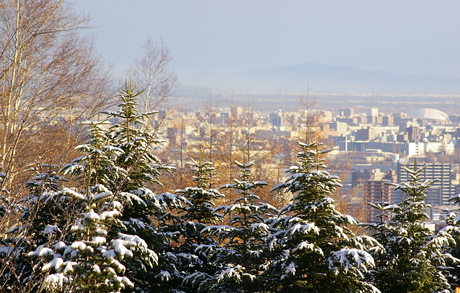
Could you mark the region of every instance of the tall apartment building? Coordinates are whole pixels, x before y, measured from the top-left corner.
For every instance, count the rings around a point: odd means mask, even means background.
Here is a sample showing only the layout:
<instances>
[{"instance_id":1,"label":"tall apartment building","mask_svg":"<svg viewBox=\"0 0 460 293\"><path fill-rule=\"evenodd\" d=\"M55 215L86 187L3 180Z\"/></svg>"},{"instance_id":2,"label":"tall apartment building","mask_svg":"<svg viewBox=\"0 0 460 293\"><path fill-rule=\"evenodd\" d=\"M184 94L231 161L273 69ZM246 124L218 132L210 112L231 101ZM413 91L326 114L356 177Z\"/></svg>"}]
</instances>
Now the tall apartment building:
<instances>
[{"instance_id":1,"label":"tall apartment building","mask_svg":"<svg viewBox=\"0 0 460 293\"><path fill-rule=\"evenodd\" d=\"M447 205L451 203L447 199L455 194L455 187L452 183L451 178L451 173L452 165L449 163L427 163L423 164L417 164L417 169L426 166L422 173L424 177L420 184L427 180L438 180L433 183L427 193L426 203L433 205ZM408 173L404 171L405 164L398 163L397 171L398 177L398 183L409 181L410 178ZM401 192L394 195L393 201L397 203L401 202L402 198ZM409 162L408 168L412 170L414 169L414 164Z\"/></svg>"},{"instance_id":2,"label":"tall apartment building","mask_svg":"<svg viewBox=\"0 0 460 293\"><path fill-rule=\"evenodd\" d=\"M340 109L339 112L339 116L344 117L348 117L350 118L354 116L354 108L343 108L345 109Z\"/></svg>"},{"instance_id":3,"label":"tall apartment building","mask_svg":"<svg viewBox=\"0 0 460 293\"><path fill-rule=\"evenodd\" d=\"M363 196L366 203L370 202L374 203L381 202L392 202L392 186L385 184L380 180L374 180L370 181L364 181L364 192ZM378 216L380 215L380 211L370 206L366 206L366 222L370 223L374 223L378 221L377 215ZM389 214L386 215L389 216Z\"/></svg>"},{"instance_id":4,"label":"tall apartment building","mask_svg":"<svg viewBox=\"0 0 460 293\"><path fill-rule=\"evenodd\" d=\"M330 130L331 129L332 129L338 132L340 136L345 136L347 133L347 123L338 121L334 122L329 123Z\"/></svg>"},{"instance_id":5,"label":"tall apartment building","mask_svg":"<svg viewBox=\"0 0 460 293\"><path fill-rule=\"evenodd\" d=\"M383 116L382 121L382 125L385 126L394 126L394 118L393 116L385 115L387 116Z\"/></svg>"},{"instance_id":6,"label":"tall apartment building","mask_svg":"<svg viewBox=\"0 0 460 293\"><path fill-rule=\"evenodd\" d=\"M379 109L375 107L369 109L367 114L369 114L367 115L371 117L375 117L379 116Z\"/></svg>"},{"instance_id":7,"label":"tall apartment building","mask_svg":"<svg viewBox=\"0 0 460 293\"><path fill-rule=\"evenodd\" d=\"M274 126L279 127L284 125L284 118L283 114L281 110L278 110L280 111L270 113L269 116L270 123Z\"/></svg>"},{"instance_id":8,"label":"tall apartment building","mask_svg":"<svg viewBox=\"0 0 460 293\"><path fill-rule=\"evenodd\" d=\"M421 132L419 127L415 126L411 126L407 128L408 140L411 142L419 142L420 140L420 136Z\"/></svg>"},{"instance_id":9,"label":"tall apartment building","mask_svg":"<svg viewBox=\"0 0 460 293\"><path fill-rule=\"evenodd\" d=\"M222 112L220 115L221 119L221 123L225 124L230 123L231 115L231 113L227 112Z\"/></svg>"},{"instance_id":10,"label":"tall apartment building","mask_svg":"<svg viewBox=\"0 0 460 293\"><path fill-rule=\"evenodd\" d=\"M373 140L376 136L375 132L373 128L367 127L368 128L364 128L357 130L356 135L356 140L359 141L364 141Z\"/></svg>"}]
</instances>

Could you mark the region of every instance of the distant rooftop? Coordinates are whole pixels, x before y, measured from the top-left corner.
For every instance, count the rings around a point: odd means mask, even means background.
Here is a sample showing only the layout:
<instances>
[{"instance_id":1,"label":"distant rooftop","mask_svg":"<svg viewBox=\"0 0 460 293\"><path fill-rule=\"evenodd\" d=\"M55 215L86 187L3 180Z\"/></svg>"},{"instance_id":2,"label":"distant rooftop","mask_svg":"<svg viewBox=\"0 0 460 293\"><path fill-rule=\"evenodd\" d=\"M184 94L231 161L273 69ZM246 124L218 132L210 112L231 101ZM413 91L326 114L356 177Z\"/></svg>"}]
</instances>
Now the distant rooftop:
<instances>
[{"instance_id":1,"label":"distant rooftop","mask_svg":"<svg viewBox=\"0 0 460 293\"><path fill-rule=\"evenodd\" d=\"M411 117L409 118L424 119L443 120L447 120L449 116L445 113L441 111L435 109L429 108L421 108L423 109L418 109L413 111L407 114Z\"/></svg>"}]
</instances>

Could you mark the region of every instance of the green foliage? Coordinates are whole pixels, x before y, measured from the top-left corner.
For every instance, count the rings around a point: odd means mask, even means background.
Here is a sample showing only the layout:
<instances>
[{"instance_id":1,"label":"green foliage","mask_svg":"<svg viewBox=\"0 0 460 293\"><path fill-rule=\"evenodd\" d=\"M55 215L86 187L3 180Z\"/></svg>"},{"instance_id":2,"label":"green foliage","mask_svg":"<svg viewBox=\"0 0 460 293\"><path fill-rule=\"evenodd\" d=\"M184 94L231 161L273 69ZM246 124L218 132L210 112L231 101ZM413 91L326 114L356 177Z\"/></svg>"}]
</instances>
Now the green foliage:
<instances>
[{"instance_id":1,"label":"green foliage","mask_svg":"<svg viewBox=\"0 0 460 293\"><path fill-rule=\"evenodd\" d=\"M183 244L174 249L176 253L187 257L189 261L184 263L180 270L184 272L184 276L183 287L190 292L202 292L209 289L209 281L219 268L220 264L215 261L213 256L222 250L219 244L205 229L210 225L220 224L223 219L222 215L216 212L215 207L215 202L224 196L217 190L209 188L209 181L214 170L211 162L204 162L200 156L200 160L196 161L192 159L187 164L191 166L191 170L195 173L192 180L197 184L193 187L189 187L180 190L176 190L176 193L181 195L186 199L186 203L180 212L181 226L180 228Z\"/></svg>"},{"instance_id":2,"label":"green foliage","mask_svg":"<svg viewBox=\"0 0 460 293\"><path fill-rule=\"evenodd\" d=\"M134 99L136 95L133 88L128 84L120 96L122 101L119 112L109 113L109 117L125 118L121 123L113 125L110 132L106 129L107 121L87 121L89 138L85 144L76 147L83 155L62 168L62 172L76 178L80 184L81 192L76 189L66 189L59 193L61 197L73 198L82 203L80 211L74 211L69 219L77 219L72 228L72 236L65 239L54 240L42 245L31 255L45 257L49 264L47 268L55 272L46 279L49 288L67 286L71 285L82 291L108 292L120 290L128 286L139 292L149 291L154 280L154 288L159 284L146 271L152 271L153 265L161 262L153 249L161 249L168 245L166 235L158 231L151 221L152 216L160 217L164 213L161 203L149 189L145 188L145 184L157 182L160 169L166 169L157 158L151 154L151 145L159 142L153 138L150 129L138 129L142 119L147 115L137 113ZM40 255L44 251L54 251L54 254ZM94 195L96 189L105 189ZM96 197L98 201L105 199L101 203L95 202ZM124 255L133 257L125 260ZM136 281L136 287L129 279ZM62 196L63 192L72 196ZM126 274L125 278L118 274Z\"/></svg>"},{"instance_id":3,"label":"green foliage","mask_svg":"<svg viewBox=\"0 0 460 293\"><path fill-rule=\"evenodd\" d=\"M145 124L145 119L158 112L140 113L137 109L136 97L140 94L130 82L127 82L124 89L119 95L121 102L118 106L118 111L112 112L105 112L109 118L119 121L110 128L108 135L111 144L123 151L121 155L116 158L116 165L127 172L128 178L123 178L122 182L118 182L118 188L123 191L132 190L143 187L147 184L161 184L158 179L161 170L169 170L172 168L164 166L158 158L152 154L152 146L160 143L163 141L154 137L155 130Z\"/></svg>"},{"instance_id":4,"label":"green foliage","mask_svg":"<svg viewBox=\"0 0 460 293\"><path fill-rule=\"evenodd\" d=\"M2 273L0 279L1 284L0 289L17 290L33 290L39 287L42 279L40 273L36 271L35 261L26 255L28 251L35 249L39 246L60 239L69 238L68 232L70 223L75 219L74 212L80 208L79 204L70 198L56 195L56 191L60 188L58 183L68 181L56 173L58 166L54 165L43 164L32 169L33 173L30 180L26 182L26 186L29 190L29 195L16 202L11 201L3 197L5 214L2 223L6 218L11 220L18 219L18 221L12 228L5 232L4 237L0 238L0 245L1 251L0 256Z\"/></svg>"},{"instance_id":5,"label":"green foliage","mask_svg":"<svg viewBox=\"0 0 460 293\"><path fill-rule=\"evenodd\" d=\"M264 252L263 248L264 242L268 235L268 227L265 223L265 218L273 215L277 210L269 204L263 203L255 203L260 198L252 192L268 184L263 181L250 181L250 168L254 165L253 161L243 164L236 161L236 165L240 168L241 172L240 178L234 179L234 183L224 185L220 188L235 192L239 197L235 199L232 205L218 207L215 211L222 211L224 215L231 217L229 226L224 225L218 226L209 226L205 231L210 231L212 235L218 236L220 242L224 245L224 249L215 253L216 262L220 264L221 270L217 272L210 282L210 292L254 292L260 290L263 284L259 274L268 257Z\"/></svg>"},{"instance_id":6,"label":"green foliage","mask_svg":"<svg viewBox=\"0 0 460 293\"><path fill-rule=\"evenodd\" d=\"M449 268L448 273L446 276L451 287L454 288L460 285L460 249L458 244L460 243L460 218L453 211L448 211L448 214L446 218L446 222L447 226L440 232L449 233L453 238L456 244L446 248L446 252L452 256L452 258L448 258L446 261ZM450 199L456 203L460 203L459 197L460 195L456 195Z\"/></svg>"},{"instance_id":7,"label":"green foliage","mask_svg":"<svg viewBox=\"0 0 460 293\"><path fill-rule=\"evenodd\" d=\"M196 182L196 186L186 188L183 190L178 190L175 192L183 196L189 201L189 205L185 207L183 212L184 214L181 218L185 221L195 221L199 223L210 224L215 224L222 221L221 215L215 212L215 201L220 198L225 197L217 190L209 188L209 182L211 175L211 173L214 169L211 162L202 162L202 160L196 161L192 159L187 164L191 166L191 170L195 173L193 177L192 181Z\"/></svg>"},{"instance_id":8,"label":"green foliage","mask_svg":"<svg viewBox=\"0 0 460 293\"><path fill-rule=\"evenodd\" d=\"M118 183L127 177L127 173L125 169L118 167L114 159L125 152L119 148L109 144L109 139L107 136L105 127L110 123L107 121L87 121L82 123L87 124L89 139L85 144L75 147L83 155L75 159L70 163L66 164L60 171L65 175L69 175L80 181L80 186L88 187L100 184L108 187L112 192L117 189Z\"/></svg>"},{"instance_id":9,"label":"green foliage","mask_svg":"<svg viewBox=\"0 0 460 293\"><path fill-rule=\"evenodd\" d=\"M380 219L377 223L368 225L369 229L374 232L374 236L385 248L372 254L378 263L370 275L373 283L383 292L439 292L450 288L442 268L446 266L446 260L452 259L450 255L445 253L445 249L455 243L451 235L443 231L434 236L424 224L430 217L422 211L430 205L425 204L426 192L435 180L428 180L420 183L423 179L423 168L417 169L415 164L414 171L406 167L405 171L409 173L410 181L399 184L391 184L403 192L403 201L398 205L387 203L375 203L370 205L380 211ZM385 216L389 210L392 214L392 219Z\"/></svg>"},{"instance_id":10,"label":"green foliage","mask_svg":"<svg viewBox=\"0 0 460 293\"><path fill-rule=\"evenodd\" d=\"M141 202L140 197L132 193L120 193L120 197L115 194L120 190L118 185L126 179L128 174L123 168L119 168L116 163L116 158L125 152L119 148L111 145L102 126L104 122L94 121L88 123L90 137L87 143L77 148L84 155L63 167L63 171L77 177L81 181L82 193L75 189L66 188L59 192L55 192L55 196L70 197L81 203L81 209L71 216L78 216L71 229L73 238L69 239L56 239L40 246L33 252L29 253L30 256L42 257L46 263L41 270L45 272L50 270L54 273L45 278L45 286L50 289L61 288L74 289L81 292L111 292L134 286L129 278L122 276L127 268L120 262L126 256L131 257L135 254L138 262L151 267L158 262L158 258L154 251L149 249L145 241L137 235L133 236L122 232L126 232L127 228L121 220L115 218L122 216L123 204L117 199L122 199L126 202L130 202L134 199ZM55 226L53 233L60 228Z\"/></svg>"},{"instance_id":11,"label":"green foliage","mask_svg":"<svg viewBox=\"0 0 460 293\"><path fill-rule=\"evenodd\" d=\"M376 290L373 286L363 281L363 273L374 265L374 261L367 251L369 247L378 247L378 243L373 238L364 236L356 237L347 226L357 224L354 219L337 211L330 196L336 189L341 186L339 178L326 171L323 156L330 150L320 150L320 144L315 142L308 144L298 142L301 149L297 156L300 166L294 166L289 169L290 176L285 182L273 188L274 191L282 191L293 194L292 202L281 210L279 218L271 220L272 238L268 244L268 248L274 256L267 265L264 275L272 289L281 292L343 292L344 288L352 292L367 292Z\"/></svg>"},{"instance_id":12,"label":"green foliage","mask_svg":"<svg viewBox=\"0 0 460 293\"><path fill-rule=\"evenodd\" d=\"M67 196L72 197L85 204L79 217L71 228L75 241L68 244L64 241L57 241L52 245L48 244L39 246L37 250L29 253L29 255L43 258L45 265L40 269L44 272L52 271L45 279L44 286L50 290L58 290L82 292L115 292L128 287L133 287L133 283L127 278L119 275L124 273L126 267L119 261L127 257L132 257L132 252L126 247L135 247L143 244L125 239L129 235L123 235L119 238L108 241L107 237L109 226L122 224L116 218L120 213L122 207L120 203L112 200L113 194L101 184L90 188L90 194L83 195L73 190L65 188L61 193ZM152 254L152 260L156 256Z\"/></svg>"}]
</instances>

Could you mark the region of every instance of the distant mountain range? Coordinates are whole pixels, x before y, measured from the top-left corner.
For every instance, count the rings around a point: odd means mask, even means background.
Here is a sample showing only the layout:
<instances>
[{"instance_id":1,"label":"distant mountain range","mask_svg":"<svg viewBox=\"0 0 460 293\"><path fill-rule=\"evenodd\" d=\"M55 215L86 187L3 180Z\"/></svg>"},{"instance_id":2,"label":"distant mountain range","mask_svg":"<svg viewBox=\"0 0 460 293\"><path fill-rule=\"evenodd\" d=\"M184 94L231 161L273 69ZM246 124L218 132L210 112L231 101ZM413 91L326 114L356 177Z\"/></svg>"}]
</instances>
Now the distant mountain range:
<instances>
[{"instance_id":1,"label":"distant mountain range","mask_svg":"<svg viewBox=\"0 0 460 293\"><path fill-rule=\"evenodd\" d=\"M252 92L256 91L266 93L282 92L286 93L305 92L309 86L313 92L328 94L337 93L360 94L364 93L397 94L460 94L460 78L443 76L418 75L402 76L383 71L369 71L353 67L346 67L334 66L312 63L300 65L261 69L256 69L234 74L223 74L204 72L191 76L187 76L182 80L182 84L188 85L199 88L209 88L226 91L232 89Z\"/></svg>"}]
</instances>

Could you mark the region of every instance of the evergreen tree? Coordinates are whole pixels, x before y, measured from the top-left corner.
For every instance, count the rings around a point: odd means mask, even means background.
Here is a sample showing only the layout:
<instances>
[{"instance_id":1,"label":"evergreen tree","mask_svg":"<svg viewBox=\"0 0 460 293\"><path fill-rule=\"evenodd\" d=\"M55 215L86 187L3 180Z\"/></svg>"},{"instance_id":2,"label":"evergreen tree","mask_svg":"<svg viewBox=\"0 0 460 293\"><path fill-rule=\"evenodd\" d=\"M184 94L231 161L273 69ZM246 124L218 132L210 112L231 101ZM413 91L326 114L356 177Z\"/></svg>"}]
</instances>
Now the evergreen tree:
<instances>
[{"instance_id":1,"label":"evergreen tree","mask_svg":"<svg viewBox=\"0 0 460 293\"><path fill-rule=\"evenodd\" d=\"M460 250L459 246L460 240L460 217L455 214L452 210L447 210L447 214L446 221L447 226L442 229L439 233L447 233L451 235L455 242L455 244L449 246L446 252L453 257L446 260L448 267L448 274L446 274L447 279L452 289L460 286ZM458 204L460 202L460 194L458 194L448 199Z\"/></svg>"},{"instance_id":2,"label":"evergreen tree","mask_svg":"<svg viewBox=\"0 0 460 293\"><path fill-rule=\"evenodd\" d=\"M123 213L120 218L124 225L123 229L113 231L123 233L136 234L147 242L150 249L155 250L159 255L158 265L149 269L135 258L126 261L127 275L136 283L135 292L169 292L177 289L182 282L183 274L177 269L182 260L182 255L174 255L172 243L177 241L179 234L176 224L178 220L172 211L183 206L184 198L179 195L168 193L156 195L148 187L160 183L158 178L162 170L168 171L173 169L162 164L161 160L152 154L154 146L164 141L155 137L156 130L149 127L145 122L149 116L157 112L142 113L138 112L136 99L140 94L131 83L127 82L124 88L119 95L121 102L118 106L118 111L106 112L109 118L116 121L107 135L110 143L116 148L122 150L122 154L114 160L116 167L124 172L125 177L117 177L116 190L112 190L117 197L124 205Z\"/></svg>"},{"instance_id":3,"label":"evergreen tree","mask_svg":"<svg viewBox=\"0 0 460 293\"><path fill-rule=\"evenodd\" d=\"M423 178L423 168L417 169L416 163L413 171L405 166L405 171L409 173L410 181L399 184L393 184L396 190L401 190L403 194L403 201L398 205L387 203L375 203L370 205L381 211L377 223L368 225L369 229L375 233L374 236L385 248L372 254L377 261L377 265L371 272L371 281L383 292L447 292L450 287L445 275L446 259L457 261L443 251L454 243L451 235L443 231L436 235L423 225L425 221L429 220L429 216L422 210L431 207L425 203L426 192L435 180L430 180L420 183ZM392 212L392 217L385 221L386 212Z\"/></svg>"},{"instance_id":4,"label":"evergreen tree","mask_svg":"<svg viewBox=\"0 0 460 293\"><path fill-rule=\"evenodd\" d=\"M137 108L136 97L140 96L131 82L127 82L124 88L119 95L121 102L118 106L118 111L104 113L108 115L108 118L117 121L110 129L108 136L112 145L119 148L124 151L116 160L116 164L119 168L123 168L127 172L129 177L123 178L117 185L119 190L124 191L135 190L149 184L161 184L158 179L161 171L171 169L170 167L164 166L159 158L152 154L153 146L165 141L154 137L156 130L151 128L145 123L146 119L157 112L140 113Z\"/></svg>"},{"instance_id":5,"label":"evergreen tree","mask_svg":"<svg viewBox=\"0 0 460 293\"><path fill-rule=\"evenodd\" d=\"M363 281L363 274L370 267L374 266L374 260L366 250L368 245L379 246L373 238L365 236L356 237L347 226L357 224L354 219L337 211L330 196L336 189L341 186L339 178L326 171L323 155L330 150L319 150L320 145L315 142L306 144L298 142L302 150L298 154L299 166L292 166L289 171L291 175L286 181L273 188L273 191L282 191L293 194L292 203L281 209L279 218L271 220L271 240L268 246L274 256L267 265L267 270L263 274L273 291L288 292L361 292L378 291L375 287Z\"/></svg>"},{"instance_id":6,"label":"evergreen tree","mask_svg":"<svg viewBox=\"0 0 460 293\"><path fill-rule=\"evenodd\" d=\"M94 121L88 123L90 137L87 143L76 148L84 155L63 167L63 171L75 176L82 182L82 190L65 188L60 192L55 192L54 197L71 197L81 202L81 211L76 213L78 217L71 229L72 239L53 239L40 246L28 255L43 258L46 263L42 269L43 273L51 270L52 274L48 275L45 280L45 286L52 290L57 289L70 290L74 289L79 292L114 292L134 285L128 278L118 275L125 273L126 267L120 262L126 256L133 256L134 251L138 260L152 267L157 261L157 256L154 251L148 248L146 242L136 235L130 235L120 232L126 229L121 221L115 219L122 214L123 206L110 189L119 190L115 183L126 177L127 173L115 164L116 158L125 152L119 148L109 145L107 137L102 126L104 122ZM59 227L52 229L51 233L55 232Z\"/></svg>"},{"instance_id":7,"label":"evergreen tree","mask_svg":"<svg viewBox=\"0 0 460 293\"><path fill-rule=\"evenodd\" d=\"M74 178L79 182L79 186L88 189L85 191L89 194L89 188L94 185L101 184L109 188L112 192L116 190L120 181L126 178L127 174L126 170L118 167L115 160L119 156L125 153L123 150L115 146L110 144L107 134L106 126L110 124L108 121L86 121L82 123L88 126L88 140L83 144L76 147L76 150L83 154L70 163L66 164L60 171L65 175L69 175Z\"/></svg>"},{"instance_id":8,"label":"evergreen tree","mask_svg":"<svg viewBox=\"0 0 460 293\"><path fill-rule=\"evenodd\" d=\"M223 268L216 273L210 281L211 285L210 292L253 292L260 291L264 283L259 276L262 269L267 260L267 256L264 254L263 245L268 235L268 227L265 223L265 218L273 215L277 210L269 204L255 202L260 199L252 191L268 184L263 181L250 181L250 169L254 163L253 161L243 164L235 161L236 165L240 168L241 172L240 178L234 179L234 183L224 185L220 188L235 191L240 197L234 200L233 205L217 207L216 211L223 211L223 215L230 216L230 225L210 226L204 229L217 236L225 249L218 251L215 255L216 260Z\"/></svg>"},{"instance_id":9,"label":"evergreen tree","mask_svg":"<svg viewBox=\"0 0 460 293\"><path fill-rule=\"evenodd\" d=\"M195 221L200 224L214 224L222 222L222 215L215 212L215 201L220 198L225 197L218 190L210 188L209 182L214 168L211 162L203 162L202 157L198 162L193 159L189 162L187 164L191 166L191 170L194 174L192 181L196 182L196 187L189 187L182 190L178 190L175 192L184 196L189 201L189 205L185 207L181 218L187 221ZM201 231L204 226L200 226L196 231ZM198 233L196 237L201 237Z\"/></svg>"},{"instance_id":10,"label":"evergreen tree","mask_svg":"<svg viewBox=\"0 0 460 293\"><path fill-rule=\"evenodd\" d=\"M182 221L181 233L183 238L184 243L177 248L178 252L187 256L190 261L189 263L185 263L181 270L186 273L184 280L184 286L188 292L203 292L208 290L210 285L209 281L219 268L220 264L212 260L214 255L222 250L218 242L206 232L204 230L210 225L220 224L223 219L222 215L216 212L215 207L215 201L224 196L217 190L210 188L209 183L211 175L214 170L211 162L203 162L202 155L198 161L192 160L186 164L191 165L191 169L194 173L192 181L196 182L196 186L175 191L185 197L187 203L182 210L180 217Z\"/></svg>"},{"instance_id":11,"label":"evergreen tree","mask_svg":"<svg viewBox=\"0 0 460 293\"><path fill-rule=\"evenodd\" d=\"M58 166L54 165L43 164L33 169L33 174L30 180L25 184L29 191L29 195L15 202L9 200L3 196L4 203L0 209L5 212L0 215L2 222L10 221L14 223L12 228L5 232L4 237L0 237L0 257L1 261L0 290L21 291L25 292L36 289L40 284L41 276L35 271L34 260L27 256L27 252L47 243L53 240L67 237L69 225L76 217L72 217L72 212L80 208L76 202L66 197L55 196L61 182L67 180L55 172Z\"/></svg>"},{"instance_id":12,"label":"evergreen tree","mask_svg":"<svg viewBox=\"0 0 460 293\"><path fill-rule=\"evenodd\" d=\"M121 221L115 219L121 214L122 206L120 202L113 200L113 193L100 184L90 188L90 194L83 194L71 189L65 188L60 194L72 197L84 203L84 207L80 216L71 228L72 233L76 240L69 244L65 241L57 241L52 245L40 245L37 250L29 253L30 256L36 256L44 259L45 264L42 268L43 272L52 271L44 280L45 287L52 291L57 290L83 292L117 292L127 287L135 287L131 280L123 275L126 269L121 262L125 257L132 257L134 249L144 256L143 261L148 263L152 266L157 260L156 254L147 248L145 241L135 235L119 234L117 238L107 239L109 228L113 225L122 225Z\"/></svg>"},{"instance_id":13,"label":"evergreen tree","mask_svg":"<svg viewBox=\"0 0 460 293\"><path fill-rule=\"evenodd\" d=\"M85 197L80 199L90 206L75 228L83 225L81 233L73 233L74 237L88 245L96 246L98 252L113 248L111 242L104 243L100 237L97 243L92 243L93 239L87 236L98 237L97 230L107 234L108 239L127 241L136 240L137 244L127 254L135 256L130 260L124 260L127 269L126 274L137 283L134 290L140 292L149 291L151 286L158 287L157 281L145 278L148 267L152 267L158 260L153 248L162 248L158 243L162 244L166 242L164 233L159 233L151 223L151 216L160 216L162 210L161 203L149 189L143 187L145 183L151 183L156 182L159 172L163 167L160 161L150 153L152 144L159 142L153 138L149 129L138 129L146 115L137 113L134 98L136 94L133 87L128 84L120 96L122 101L119 112L109 113L109 117L126 118L112 128L113 132L109 135L105 127L106 122L93 121L88 122L90 138L86 144L76 147L83 155L65 166L61 171L78 179L81 187L85 189L81 194ZM103 207L118 203L115 214L119 217L119 221L114 221L115 225L110 225L110 231L103 219L98 222L96 215L107 214L105 210L93 210L90 194L94 188L105 188L107 193L111 193L111 199ZM58 273L53 280L58 280L58 284L67 278L68 273L71 279L79 274L73 270L62 273L60 267L55 267ZM63 261L90 261L91 257L82 252L79 259L71 259L75 256L62 255ZM118 290L129 283L106 287L100 290ZM95 286L94 280L85 280L77 287L86 288L85 281ZM84 217L89 213L94 213L94 221L90 221ZM149 242L149 248L142 237L147 237ZM101 259L101 261L109 261L109 265L116 260ZM58 256L63 251L55 251ZM30 255L41 255L37 252ZM108 264L98 263L99 266ZM122 239L131 237L131 240Z\"/></svg>"}]
</instances>

